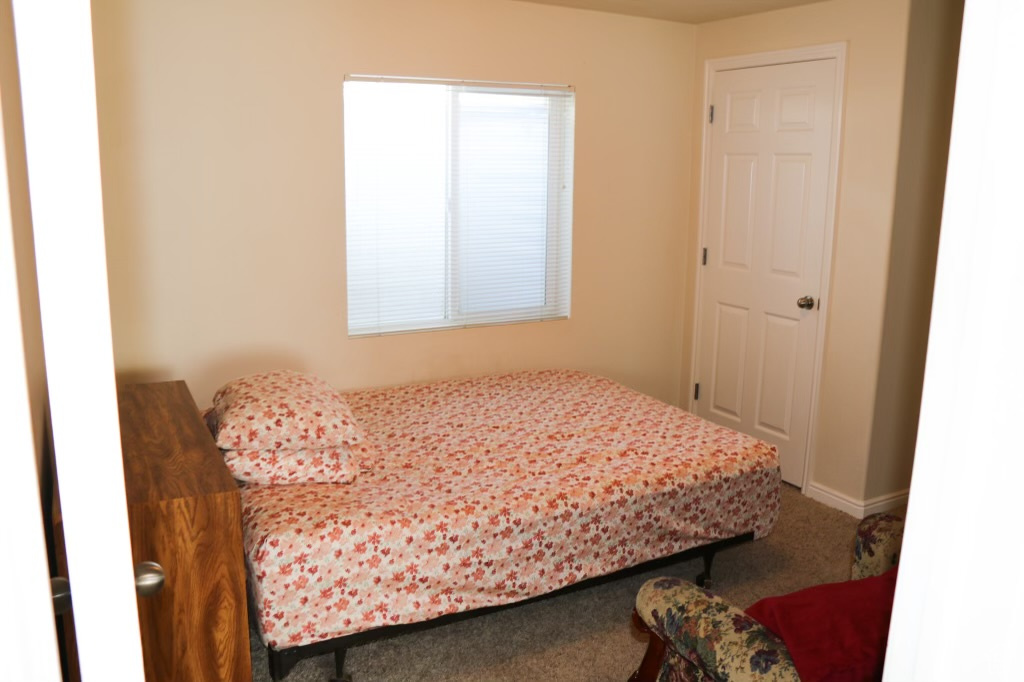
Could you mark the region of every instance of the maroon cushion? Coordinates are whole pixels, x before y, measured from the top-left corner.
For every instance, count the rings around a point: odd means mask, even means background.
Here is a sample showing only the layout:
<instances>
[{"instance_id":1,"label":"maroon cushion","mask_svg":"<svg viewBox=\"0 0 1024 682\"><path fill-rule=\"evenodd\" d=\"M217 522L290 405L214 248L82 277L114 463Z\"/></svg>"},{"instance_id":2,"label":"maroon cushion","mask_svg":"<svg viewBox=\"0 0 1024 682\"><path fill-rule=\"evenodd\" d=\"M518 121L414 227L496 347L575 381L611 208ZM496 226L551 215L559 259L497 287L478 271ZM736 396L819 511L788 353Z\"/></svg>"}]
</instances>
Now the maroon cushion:
<instances>
[{"instance_id":1,"label":"maroon cushion","mask_svg":"<svg viewBox=\"0 0 1024 682\"><path fill-rule=\"evenodd\" d=\"M763 599L747 609L747 613L781 638L789 651L802 682L860 682L881 679L897 574L894 567L881 576L817 586L782 596Z\"/></svg>"}]
</instances>

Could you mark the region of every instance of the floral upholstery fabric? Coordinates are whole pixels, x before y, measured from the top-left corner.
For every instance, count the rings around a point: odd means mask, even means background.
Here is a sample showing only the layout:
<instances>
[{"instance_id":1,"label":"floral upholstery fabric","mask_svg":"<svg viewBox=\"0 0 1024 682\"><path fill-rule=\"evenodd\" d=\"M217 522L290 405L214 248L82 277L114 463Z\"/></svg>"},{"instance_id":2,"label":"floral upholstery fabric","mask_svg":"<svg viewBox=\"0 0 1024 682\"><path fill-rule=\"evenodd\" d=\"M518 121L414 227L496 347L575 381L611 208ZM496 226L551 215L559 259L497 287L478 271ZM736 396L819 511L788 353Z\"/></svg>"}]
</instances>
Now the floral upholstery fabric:
<instances>
[{"instance_id":1,"label":"floral upholstery fabric","mask_svg":"<svg viewBox=\"0 0 1024 682\"><path fill-rule=\"evenodd\" d=\"M658 682L715 682L713 678L709 677L682 655L671 649L667 649L657 678Z\"/></svg>"},{"instance_id":2,"label":"floral upholstery fabric","mask_svg":"<svg viewBox=\"0 0 1024 682\"><path fill-rule=\"evenodd\" d=\"M670 646L659 678L660 682L687 682L691 680L729 682L799 682L799 677L785 646L779 638L745 613L719 597L680 578L654 578L641 587L636 600L636 613Z\"/></svg>"},{"instance_id":3,"label":"floral upholstery fabric","mask_svg":"<svg viewBox=\"0 0 1024 682\"><path fill-rule=\"evenodd\" d=\"M248 485L242 488L244 546L262 642L280 650L387 625L423 621L445 614L519 601L590 578L752 530L760 538L776 523L780 506L780 469L775 447L709 422L604 378L571 371L541 371L346 393L345 398L379 452L373 468L345 486L306 484L279 486Z\"/></svg>"},{"instance_id":4,"label":"floral upholstery fabric","mask_svg":"<svg viewBox=\"0 0 1024 682\"><path fill-rule=\"evenodd\" d=\"M858 526L856 537L854 561L851 571L851 579L858 579L880 575L886 571L897 565L898 561L904 527L904 520L894 515L882 513L871 515L863 519Z\"/></svg>"}]
</instances>

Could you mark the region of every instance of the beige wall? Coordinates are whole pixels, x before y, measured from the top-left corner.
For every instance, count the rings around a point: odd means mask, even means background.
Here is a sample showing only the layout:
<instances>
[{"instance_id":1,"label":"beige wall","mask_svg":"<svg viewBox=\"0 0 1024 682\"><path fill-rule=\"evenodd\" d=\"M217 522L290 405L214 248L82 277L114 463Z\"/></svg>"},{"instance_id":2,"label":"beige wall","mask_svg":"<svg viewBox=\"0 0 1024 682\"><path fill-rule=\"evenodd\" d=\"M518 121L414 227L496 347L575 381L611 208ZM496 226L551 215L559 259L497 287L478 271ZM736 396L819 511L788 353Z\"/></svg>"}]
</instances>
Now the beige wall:
<instances>
[{"instance_id":1,"label":"beige wall","mask_svg":"<svg viewBox=\"0 0 1024 682\"><path fill-rule=\"evenodd\" d=\"M121 375L146 379L185 378L202 404L221 382L242 373L286 365L318 373L339 387L378 385L531 367L565 366L597 371L671 402L689 394L695 275L692 264L699 240L700 145L704 62L712 58L838 42L848 45L835 242L811 488L821 497L854 506L903 491L909 482L934 248L943 116L948 116L949 85L903 85L909 48L912 77L940 78L950 64L948 19L918 18L911 31L911 0L834 0L770 13L694 26L501 0L391 0L302 3L118 0L94 6L100 126L116 365ZM348 72L575 84L577 91L576 180L572 319L563 321L348 340L346 333L341 82ZM912 272L890 268L890 257L911 260ZM911 117L932 112L926 131L917 130ZM942 38L927 39L928 31L942 28Z\"/></svg>"},{"instance_id":2,"label":"beige wall","mask_svg":"<svg viewBox=\"0 0 1024 682\"><path fill-rule=\"evenodd\" d=\"M689 206L694 26L501 0L392 0L286 3L277 0L205 2L123 1L94 3L98 100L116 367L122 374L150 379L185 378L202 405L220 383L242 373L285 366L316 372L340 387L377 385L533 367L566 366L600 372L666 400L676 401L682 362L683 268ZM348 340L346 327L341 79L348 72L574 84L577 94L573 301L571 320Z\"/></svg>"},{"instance_id":3,"label":"beige wall","mask_svg":"<svg viewBox=\"0 0 1024 682\"><path fill-rule=\"evenodd\" d=\"M34 255L34 248L28 186L20 87L11 1L0 0L0 101L2 105L4 141L5 145L15 253L22 321L28 389L38 465L42 471L45 456L44 449L47 407L47 390ZM49 480L44 475L43 486Z\"/></svg>"},{"instance_id":4,"label":"beige wall","mask_svg":"<svg viewBox=\"0 0 1024 682\"><path fill-rule=\"evenodd\" d=\"M946 171L961 24L964 0L914 0L911 11L899 163L887 294L865 499L881 497L909 486L918 425Z\"/></svg>"},{"instance_id":5,"label":"beige wall","mask_svg":"<svg viewBox=\"0 0 1024 682\"><path fill-rule=\"evenodd\" d=\"M835 0L791 9L700 25L697 32L696 68L702 82L706 59L839 42L847 43L846 89L843 116L836 225L818 417L815 427L815 452L808 484L817 491L854 504L864 500L879 363L896 190L910 0ZM695 253L699 239L700 153L703 119L694 115L693 185L688 253ZM690 267L685 278L689 307L685 318L684 357L688 361L691 351L695 274ZM683 385L690 385L689 362L683 366ZM694 108L700 108L701 100L694 97Z\"/></svg>"}]
</instances>

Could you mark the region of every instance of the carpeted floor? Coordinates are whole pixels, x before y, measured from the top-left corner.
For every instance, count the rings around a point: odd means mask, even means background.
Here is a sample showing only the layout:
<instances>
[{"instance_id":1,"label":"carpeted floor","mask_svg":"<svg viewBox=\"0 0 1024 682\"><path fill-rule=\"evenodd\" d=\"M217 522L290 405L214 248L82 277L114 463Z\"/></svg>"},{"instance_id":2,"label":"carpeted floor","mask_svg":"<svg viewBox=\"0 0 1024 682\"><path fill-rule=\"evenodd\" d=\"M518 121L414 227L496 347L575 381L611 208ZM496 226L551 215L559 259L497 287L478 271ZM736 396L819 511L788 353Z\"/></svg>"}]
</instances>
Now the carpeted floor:
<instances>
[{"instance_id":1,"label":"carpeted floor","mask_svg":"<svg viewBox=\"0 0 1024 682\"><path fill-rule=\"evenodd\" d=\"M677 575L692 579L701 569L700 559L693 559L552 598L422 631L351 648L347 655L346 668L356 682L519 682L523 680L606 681L624 682L642 658L647 640L631 627L630 616L636 592L645 580L660 575ZM720 552L713 563L713 590L742 608L765 596L780 594L816 584L848 579L857 519L802 496L795 488L784 486L782 513L777 527L767 538ZM286 678L287 682L325 682L333 672L333 657L328 655L301 661ZM266 653L255 633L251 633L254 682L270 681Z\"/></svg>"}]
</instances>

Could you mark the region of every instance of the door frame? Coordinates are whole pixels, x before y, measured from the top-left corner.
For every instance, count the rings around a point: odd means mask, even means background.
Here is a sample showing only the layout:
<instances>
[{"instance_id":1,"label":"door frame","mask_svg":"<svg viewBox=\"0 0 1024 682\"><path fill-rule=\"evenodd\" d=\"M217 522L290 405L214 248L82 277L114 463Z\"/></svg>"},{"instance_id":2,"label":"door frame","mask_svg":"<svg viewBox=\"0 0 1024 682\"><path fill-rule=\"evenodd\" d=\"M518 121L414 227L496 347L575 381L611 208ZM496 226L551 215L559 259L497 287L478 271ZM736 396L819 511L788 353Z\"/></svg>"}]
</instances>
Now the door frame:
<instances>
[{"instance_id":1,"label":"door frame","mask_svg":"<svg viewBox=\"0 0 1024 682\"><path fill-rule=\"evenodd\" d=\"M703 285L702 246L706 241L708 229L707 222L708 193L709 189L711 124L708 115L716 73L740 69L834 59L836 75L833 108L832 132L828 170L829 175L825 214L825 228L821 276L818 292L818 311L811 384L810 411L808 422L801 491L807 490L815 452L816 424L818 419L821 370L823 361L825 333L829 311L831 272L835 231L844 102L847 42L838 42L823 45L710 59L705 61L703 105L700 113L702 117L700 195L698 212L699 244L692 257L696 273L694 300L694 320L691 349L690 368L691 384L697 379L699 342L701 329L701 300ZM687 389L688 399L687 409L693 413L696 409L693 392Z\"/></svg>"}]
</instances>

